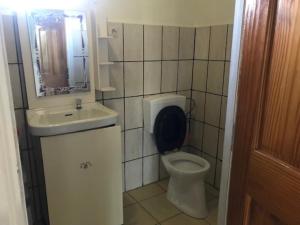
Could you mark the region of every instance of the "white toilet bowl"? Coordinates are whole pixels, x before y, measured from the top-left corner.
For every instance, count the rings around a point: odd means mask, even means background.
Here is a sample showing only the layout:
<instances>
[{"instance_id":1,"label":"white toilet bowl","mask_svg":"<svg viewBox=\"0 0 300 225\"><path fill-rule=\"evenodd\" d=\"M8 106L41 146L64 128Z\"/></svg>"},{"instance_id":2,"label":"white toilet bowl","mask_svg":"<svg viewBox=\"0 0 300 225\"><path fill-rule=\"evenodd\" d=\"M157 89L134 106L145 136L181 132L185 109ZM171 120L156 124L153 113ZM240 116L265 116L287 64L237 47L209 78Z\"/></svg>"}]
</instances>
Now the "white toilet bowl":
<instances>
[{"instance_id":1,"label":"white toilet bowl","mask_svg":"<svg viewBox=\"0 0 300 225\"><path fill-rule=\"evenodd\" d=\"M207 211L205 193L204 179L210 167L209 162L199 156L191 154L184 152L173 152L166 155L162 156L162 160L164 165L166 169L170 175L170 180L168 186L167 196L168 200L172 202L177 208L181 210L188 215L197 218L203 218L207 217L208 212Z\"/></svg>"}]
</instances>

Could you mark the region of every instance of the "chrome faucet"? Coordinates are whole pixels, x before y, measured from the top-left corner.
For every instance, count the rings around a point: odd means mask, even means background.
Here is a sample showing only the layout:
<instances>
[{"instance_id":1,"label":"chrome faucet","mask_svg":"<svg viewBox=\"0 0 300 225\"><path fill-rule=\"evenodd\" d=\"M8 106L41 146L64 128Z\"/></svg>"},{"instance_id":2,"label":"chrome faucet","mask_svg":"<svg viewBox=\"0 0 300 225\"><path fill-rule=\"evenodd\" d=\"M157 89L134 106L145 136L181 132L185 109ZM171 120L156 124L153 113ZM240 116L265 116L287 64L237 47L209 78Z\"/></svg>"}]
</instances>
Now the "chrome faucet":
<instances>
[{"instance_id":1,"label":"chrome faucet","mask_svg":"<svg viewBox=\"0 0 300 225\"><path fill-rule=\"evenodd\" d=\"M82 109L82 100L80 98L76 98L78 99L75 99L76 110L78 110Z\"/></svg>"}]
</instances>

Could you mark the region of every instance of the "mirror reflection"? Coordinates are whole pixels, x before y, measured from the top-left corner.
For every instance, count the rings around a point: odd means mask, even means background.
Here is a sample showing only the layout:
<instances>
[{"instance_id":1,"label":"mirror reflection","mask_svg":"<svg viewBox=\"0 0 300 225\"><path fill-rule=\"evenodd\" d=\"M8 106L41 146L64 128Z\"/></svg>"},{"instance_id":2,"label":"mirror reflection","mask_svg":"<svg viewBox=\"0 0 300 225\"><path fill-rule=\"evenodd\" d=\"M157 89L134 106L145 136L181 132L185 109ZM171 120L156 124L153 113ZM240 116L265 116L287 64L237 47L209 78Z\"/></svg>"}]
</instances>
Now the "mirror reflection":
<instances>
[{"instance_id":1,"label":"mirror reflection","mask_svg":"<svg viewBox=\"0 0 300 225\"><path fill-rule=\"evenodd\" d=\"M86 18L84 12L59 10L35 10L28 12L28 16L27 14L30 37L34 75L37 96L47 96L72 93L90 90L88 60L88 44Z\"/></svg>"}]
</instances>

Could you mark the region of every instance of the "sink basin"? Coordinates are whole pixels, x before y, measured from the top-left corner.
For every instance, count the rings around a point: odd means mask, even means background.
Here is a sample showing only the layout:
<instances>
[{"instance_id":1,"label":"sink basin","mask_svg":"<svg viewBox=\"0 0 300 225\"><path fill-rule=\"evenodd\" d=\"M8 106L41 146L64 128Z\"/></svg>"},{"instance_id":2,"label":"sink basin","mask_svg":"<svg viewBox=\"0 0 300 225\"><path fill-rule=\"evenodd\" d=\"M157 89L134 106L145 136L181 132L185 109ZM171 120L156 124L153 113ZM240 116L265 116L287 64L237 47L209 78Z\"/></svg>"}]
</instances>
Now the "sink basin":
<instances>
[{"instance_id":1,"label":"sink basin","mask_svg":"<svg viewBox=\"0 0 300 225\"><path fill-rule=\"evenodd\" d=\"M27 118L30 131L32 135L37 136L48 136L68 133L104 127L112 125L116 123L118 114L114 111L104 106L99 103L87 103L82 105L82 109L78 110L75 109L74 106L68 106L58 107L46 109L39 109L27 110Z\"/></svg>"}]
</instances>

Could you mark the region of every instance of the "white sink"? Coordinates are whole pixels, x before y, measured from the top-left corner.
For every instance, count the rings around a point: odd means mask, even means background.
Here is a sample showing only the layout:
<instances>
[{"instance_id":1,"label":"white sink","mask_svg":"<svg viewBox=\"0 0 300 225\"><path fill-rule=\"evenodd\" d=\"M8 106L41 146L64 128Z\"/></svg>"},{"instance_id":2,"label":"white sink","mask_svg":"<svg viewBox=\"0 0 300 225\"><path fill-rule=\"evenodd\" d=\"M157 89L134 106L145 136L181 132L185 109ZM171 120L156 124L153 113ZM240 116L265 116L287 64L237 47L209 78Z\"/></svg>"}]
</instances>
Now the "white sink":
<instances>
[{"instance_id":1,"label":"white sink","mask_svg":"<svg viewBox=\"0 0 300 225\"><path fill-rule=\"evenodd\" d=\"M68 106L58 107L46 109L39 109L27 110L27 118L29 127L32 135L37 136L48 136L68 133L91 129L99 128L108 126L112 125L116 123L118 114L114 111L104 106L99 103L87 103L82 105L82 109L76 110L74 106Z\"/></svg>"}]
</instances>

